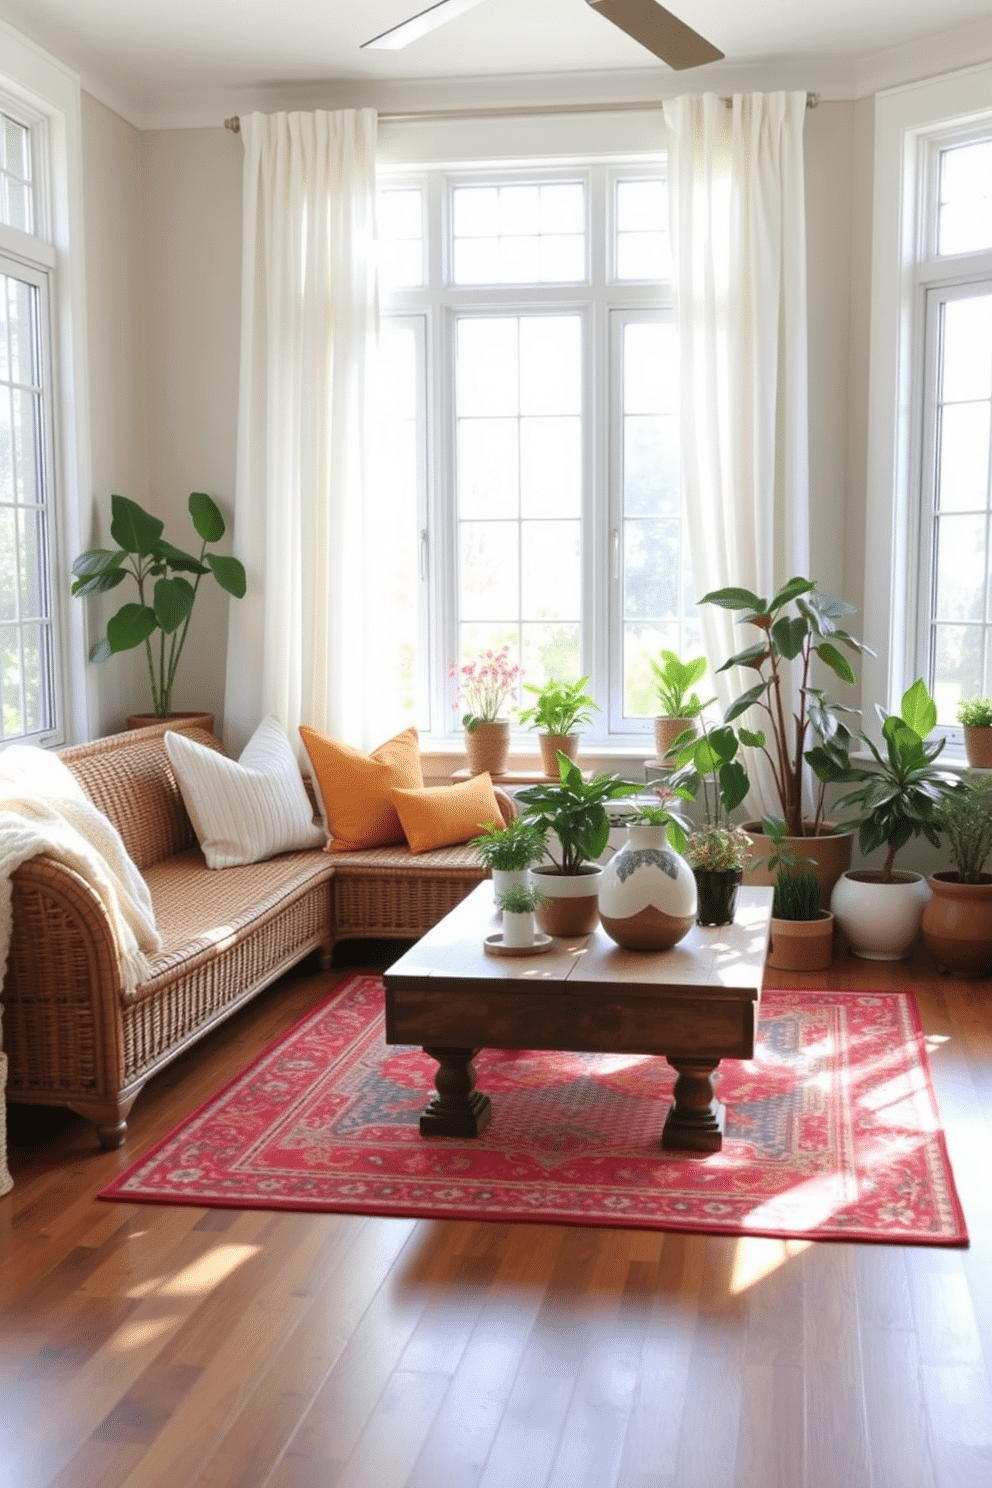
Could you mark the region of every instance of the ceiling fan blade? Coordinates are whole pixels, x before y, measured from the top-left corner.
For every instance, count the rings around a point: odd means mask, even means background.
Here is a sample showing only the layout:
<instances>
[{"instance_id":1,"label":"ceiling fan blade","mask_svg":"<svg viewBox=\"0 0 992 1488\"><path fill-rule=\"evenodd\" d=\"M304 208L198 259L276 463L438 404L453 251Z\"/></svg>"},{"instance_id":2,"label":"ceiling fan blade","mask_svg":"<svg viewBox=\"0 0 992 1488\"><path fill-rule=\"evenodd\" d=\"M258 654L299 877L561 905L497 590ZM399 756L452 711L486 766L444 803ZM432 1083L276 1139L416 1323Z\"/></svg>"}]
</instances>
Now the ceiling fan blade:
<instances>
[{"instance_id":1,"label":"ceiling fan blade","mask_svg":"<svg viewBox=\"0 0 992 1488\"><path fill-rule=\"evenodd\" d=\"M588 4L674 70L683 70L723 59L724 54L678 18L653 0L587 0Z\"/></svg>"},{"instance_id":2,"label":"ceiling fan blade","mask_svg":"<svg viewBox=\"0 0 992 1488\"><path fill-rule=\"evenodd\" d=\"M361 48L400 49L479 4L483 0L437 0L434 4L418 14L361 44Z\"/></svg>"}]
</instances>

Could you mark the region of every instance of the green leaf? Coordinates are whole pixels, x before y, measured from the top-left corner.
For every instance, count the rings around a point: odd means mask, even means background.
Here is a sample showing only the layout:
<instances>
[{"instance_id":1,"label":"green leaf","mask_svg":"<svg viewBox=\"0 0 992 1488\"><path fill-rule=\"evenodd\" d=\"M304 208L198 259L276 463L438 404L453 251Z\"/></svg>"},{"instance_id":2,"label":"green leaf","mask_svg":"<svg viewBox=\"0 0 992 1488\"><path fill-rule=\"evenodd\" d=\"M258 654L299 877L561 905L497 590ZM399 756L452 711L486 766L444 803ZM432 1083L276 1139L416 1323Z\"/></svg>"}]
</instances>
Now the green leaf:
<instances>
[{"instance_id":1,"label":"green leaf","mask_svg":"<svg viewBox=\"0 0 992 1488\"><path fill-rule=\"evenodd\" d=\"M719 771L720 793L725 810L729 813L744 800L748 792L749 784L747 775L741 764L736 760L721 766Z\"/></svg>"},{"instance_id":2,"label":"green leaf","mask_svg":"<svg viewBox=\"0 0 992 1488\"><path fill-rule=\"evenodd\" d=\"M112 514L111 535L124 552L145 556L152 554L164 528L164 523L146 512L138 503L119 495L111 495Z\"/></svg>"},{"instance_id":3,"label":"green leaf","mask_svg":"<svg viewBox=\"0 0 992 1488\"><path fill-rule=\"evenodd\" d=\"M809 631L809 621L804 617L791 618L783 616L772 627L771 636L781 655L790 661L800 654Z\"/></svg>"},{"instance_id":4,"label":"green leaf","mask_svg":"<svg viewBox=\"0 0 992 1488\"><path fill-rule=\"evenodd\" d=\"M110 651L115 653L131 649L143 643L158 627L155 611L149 607L136 604L124 605L108 622L106 638Z\"/></svg>"},{"instance_id":5,"label":"green leaf","mask_svg":"<svg viewBox=\"0 0 992 1488\"><path fill-rule=\"evenodd\" d=\"M937 708L928 691L924 680L920 676L903 695L901 707L901 715L906 724L923 740L930 734L937 722Z\"/></svg>"},{"instance_id":6,"label":"green leaf","mask_svg":"<svg viewBox=\"0 0 992 1488\"><path fill-rule=\"evenodd\" d=\"M739 731L739 738L741 743L750 748L760 749L764 747L766 740L765 732L759 731L752 731L742 727Z\"/></svg>"},{"instance_id":7,"label":"green leaf","mask_svg":"<svg viewBox=\"0 0 992 1488\"><path fill-rule=\"evenodd\" d=\"M760 640L743 651L732 656L717 669L722 672L735 666L748 667L760 667L760 663L770 655L768 643Z\"/></svg>"},{"instance_id":8,"label":"green leaf","mask_svg":"<svg viewBox=\"0 0 992 1488\"><path fill-rule=\"evenodd\" d=\"M192 555L180 549L163 538L156 546L156 556L160 556L169 569L179 572L189 572L203 575L210 571L207 565Z\"/></svg>"},{"instance_id":9,"label":"green leaf","mask_svg":"<svg viewBox=\"0 0 992 1488\"><path fill-rule=\"evenodd\" d=\"M91 646L89 653L89 658L91 662L99 663L110 659L113 653L105 636Z\"/></svg>"},{"instance_id":10,"label":"green leaf","mask_svg":"<svg viewBox=\"0 0 992 1488\"><path fill-rule=\"evenodd\" d=\"M842 680L852 685L855 681L855 675L846 657L830 641L825 641L814 648L819 658Z\"/></svg>"},{"instance_id":11,"label":"green leaf","mask_svg":"<svg viewBox=\"0 0 992 1488\"><path fill-rule=\"evenodd\" d=\"M724 716L727 723L729 723L749 710L753 705L759 701L766 692L770 684L766 682L753 687L744 693L729 707Z\"/></svg>"},{"instance_id":12,"label":"green leaf","mask_svg":"<svg viewBox=\"0 0 992 1488\"><path fill-rule=\"evenodd\" d=\"M773 613L801 595L807 594L815 589L815 582L800 576L796 576L790 579L775 595L768 605L768 610Z\"/></svg>"},{"instance_id":13,"label":"green leaf","mask_svg":"<svg viewBox=\"0 0 992 1488\"><path fill-rule=\"evenodd\" d=\"M79 577L86 577L123 569L128 555L120 549L93 549L83 553L72 563L72 572Z\"/></svg>"},{"instance_id":14,"label":"green leaf","mask_svg":"<svg viewBox=\"0 0 992 1488\"><path fill-rule=\"evenodd\" d=\"M72 596L87 597L108 592L116 587L128 576L129 570L125 568L110 568L100 573L96 573L88 577L80 578L74 581L71 587Z\"/></svg>"},{"instance_id":15,"label":"green leaf","mask_svg":"<svg viewBox=\"0 0 992 1488\"><path fill-rule=\"evenodd\" d=\"M718 590L709 592L698 602L703 603L712 603L730 610L746 609L761 613L766 612L766 604L764 600L749 590L739 587L728 587Z\"/></svg>"},{"instance_id":16,"label":"green leaf","mask_svg":"<svg viewBox=\"0 0 992 1488\"><path fill-rule=\"evenodd\" d=\"M170 634L180 627L188 617L192 609L195 596L195 592L191 584L183 577L158 579L154 588L154 613L157 624L166 634Z\"/></svg>"},{"instance_id":17,"label":"green leaf","mask_svg":"<svg viewBox=\"0 0 992 1488\"><path fill-rule=\"evenodd\" d=\"M188 505L195 530L204 542L216 543L222 538L226 529L223 517L215 502L208 494L201 492L194 492L190 494Z\"/></svg>"},{"instance_id":18,"label":"green leaf","mask_svg":"<svg viewBox=\"0 0 992 1488\"><path fill-rule=\"evenodd\" d=\"M207 554L206 559L219 585L227 592L237 598L243 597L246 591L246 574L243 564L236 558L213 554Z\"/></svg>"}]
</instances>

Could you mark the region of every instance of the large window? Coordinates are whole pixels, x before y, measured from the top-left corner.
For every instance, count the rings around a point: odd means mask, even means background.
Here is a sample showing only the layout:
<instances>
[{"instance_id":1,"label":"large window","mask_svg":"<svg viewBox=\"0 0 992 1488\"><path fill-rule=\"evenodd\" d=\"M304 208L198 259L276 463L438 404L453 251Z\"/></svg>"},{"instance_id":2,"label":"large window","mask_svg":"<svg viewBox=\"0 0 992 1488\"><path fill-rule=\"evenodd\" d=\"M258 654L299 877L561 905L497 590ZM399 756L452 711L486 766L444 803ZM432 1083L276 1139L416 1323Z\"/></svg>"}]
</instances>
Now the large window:
<instances>
[{"instance_id":1,"label":"large window","mask_svg":"<svg viewBox=\"0 0 992 1488\"><path fill-rule=\"evenodd\" d=\"M34 236L39 214L31 127L10 113L0 113L0 228L6 229L0 242L0 258L0 741L25 738L44 739L56 735L60 725L60 652L57 633L57 607L53 598L53 441L49 320L51 251Z\"/></svg>"},{"instance_id":2,"label":"large window","mask_svg":"<svg viewBox=\"0 0 992 1488\"><path fill-rule=\"evenodd\" d=\"M942 724L953 727L960 698L992 693L992 301L992 124L976 138L930 141L922 257L920 267L922 338L919 585L917 664L932 686Z\"/></svg>"},{"instance_id":3,"label":"large window","mask_svg":"<svg viewBox=\"0 0 992 1488\"><path fill-rule=\"evenodd\" d=\"M678 474L676 364L663 161L632 165L591 163L515 173L479 168L381 182L379 224L385 362L381 384L393 386L400 361L413 379L404 395L385 398L380 446L396 452L389 479L408 493L408 572L417 589L416 615L410 615L409 718L441 737L454 727L457 667L487 649L508 646L529 684L588 675L601 712L592 729L602 738L628 739L645 731L655 711L649 662L663 648L699 647L681 518Z\"/></svg>"}]
</instances>

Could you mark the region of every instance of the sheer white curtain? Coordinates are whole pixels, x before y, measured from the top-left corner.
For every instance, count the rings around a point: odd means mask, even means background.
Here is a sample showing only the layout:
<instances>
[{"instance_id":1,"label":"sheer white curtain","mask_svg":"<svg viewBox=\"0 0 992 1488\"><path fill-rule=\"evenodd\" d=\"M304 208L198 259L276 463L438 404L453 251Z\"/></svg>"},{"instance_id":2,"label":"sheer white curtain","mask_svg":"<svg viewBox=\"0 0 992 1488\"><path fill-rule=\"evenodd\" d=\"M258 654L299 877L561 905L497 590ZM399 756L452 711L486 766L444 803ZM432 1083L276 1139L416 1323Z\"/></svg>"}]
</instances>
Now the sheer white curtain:
<instances>
[{"instance_id":1,"label":"sheer white curtain","mask_svg":"<svg viewBox=\"0 0 992 1488\"><path fill-rule=\"evenodd\" d=\"M227 746L238 751L264 715L274 712L296 742L296 726L302 720L362 747L376 728L368 714L377 692L369 686L376 615L383 601L368 581L374 520L368 499L369 393L377 318L375 268L375 187L376 113L364 111L254 114L241 118L244 164L241 355L234 544L248 571L248 594L230 613L225 715Z\"/></svg>"},{"instance_id":2,"label":"sheer white curtain","mask_svg":"<svg viewBox=\"0 0 992 1488\"><path fill-rule=\"evenodd\" d=\"M803 133L806 92L735 96L729 103L715 95L683 96L663 104L669 135L669 195L680 353L682 469L695 593L737 584L768 598L790 576L809 573L806 262ZM711 670L758 638L755 630L743 630L726 611L710 604L699 609ZM779 813L767 762L751 758L751 811ZM726 672L712 679L724 707L756 678Z\"/></svg>"}]
</instances>

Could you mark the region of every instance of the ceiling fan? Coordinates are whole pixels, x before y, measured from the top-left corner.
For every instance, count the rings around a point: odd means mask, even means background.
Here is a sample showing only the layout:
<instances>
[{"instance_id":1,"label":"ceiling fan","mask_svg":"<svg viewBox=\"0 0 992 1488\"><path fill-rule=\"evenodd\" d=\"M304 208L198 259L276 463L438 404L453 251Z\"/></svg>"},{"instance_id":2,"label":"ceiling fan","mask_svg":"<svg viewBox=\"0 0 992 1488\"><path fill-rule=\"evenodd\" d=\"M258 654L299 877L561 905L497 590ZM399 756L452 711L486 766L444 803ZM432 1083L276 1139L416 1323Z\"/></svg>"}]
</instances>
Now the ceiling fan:
<instances>
[{"instance_id":1,"label":"ceiling fan","mask_svg":"<svg viewBox=\"0 0 992 1488\"><path fill-rule=\"evenodd\" d=\"M722 59L724 54L655 0L585 0L593 9L617 26L674 70L682 70ZM363 48L400 49L478 4L482 0L435 0L434 4L381 34L362 44Z\"/></svg>"}]
</instances>

